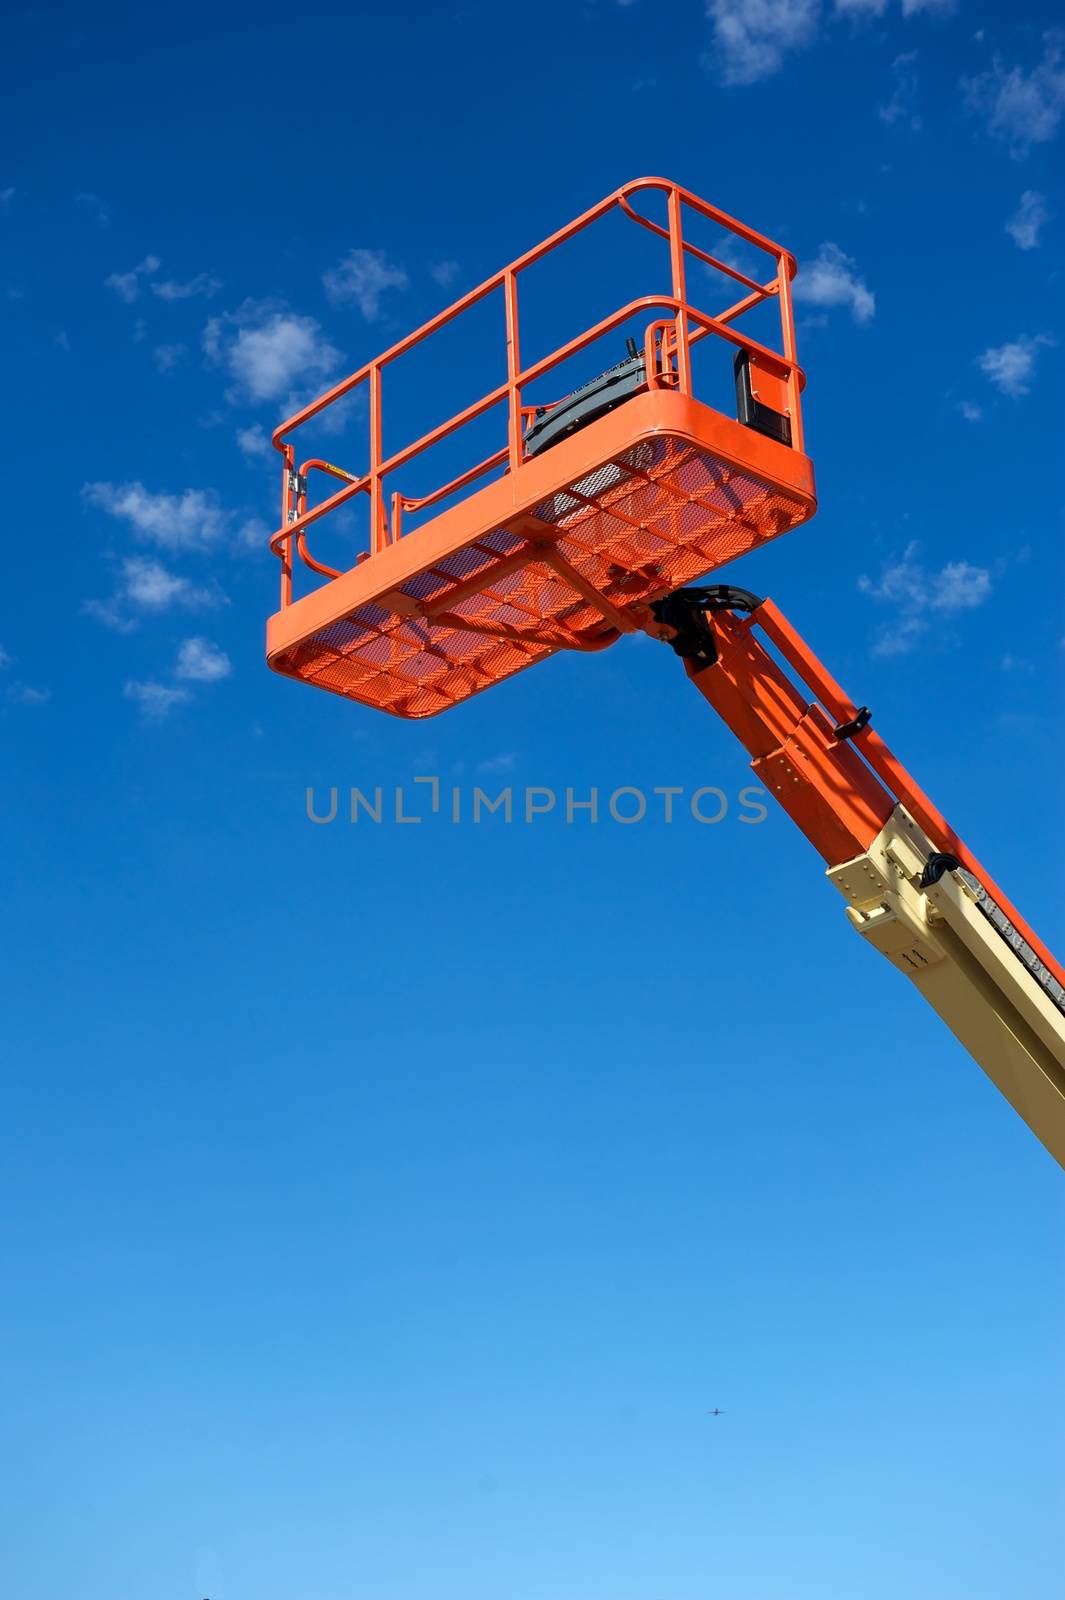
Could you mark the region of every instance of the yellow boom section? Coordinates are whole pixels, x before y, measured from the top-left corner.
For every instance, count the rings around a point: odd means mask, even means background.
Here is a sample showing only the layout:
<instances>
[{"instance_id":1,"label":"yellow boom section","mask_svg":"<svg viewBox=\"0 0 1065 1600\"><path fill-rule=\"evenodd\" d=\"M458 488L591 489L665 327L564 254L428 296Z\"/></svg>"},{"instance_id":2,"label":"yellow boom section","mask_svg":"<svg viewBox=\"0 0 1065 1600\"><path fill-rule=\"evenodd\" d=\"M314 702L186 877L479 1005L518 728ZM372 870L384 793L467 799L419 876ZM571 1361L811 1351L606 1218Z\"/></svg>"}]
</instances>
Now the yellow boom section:
<instances>
[{"instance_id":1,"label":"yellow boom section","mask_svg":"<svg viewBox=\"0 0 1065 1600\"><path fill-rule=\"evenodd\" d=\"M1065 1017L1061 987L970 873L947 867L937 871L937 850L904 807L898 805L869 849L826 874L846 898L848 919L863 937L906 974L1057 1161L1065 1167Z\"/></svg>"}]
</instances>

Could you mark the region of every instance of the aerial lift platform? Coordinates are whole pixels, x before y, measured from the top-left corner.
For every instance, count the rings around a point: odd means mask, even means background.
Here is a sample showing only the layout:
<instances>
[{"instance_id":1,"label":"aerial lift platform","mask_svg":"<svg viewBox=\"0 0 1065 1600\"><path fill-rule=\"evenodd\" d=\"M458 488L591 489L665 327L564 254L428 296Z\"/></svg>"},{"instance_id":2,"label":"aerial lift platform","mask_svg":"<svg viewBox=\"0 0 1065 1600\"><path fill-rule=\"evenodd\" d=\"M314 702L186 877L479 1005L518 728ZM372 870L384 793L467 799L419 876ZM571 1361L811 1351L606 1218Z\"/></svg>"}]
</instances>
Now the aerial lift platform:
<instances>
[{"instance_id":1,"label":"aerial lift platform","mask_svg":"<svg viewBox=\"0 0 1065 1600\"><path fill-rule=\"evenodd\" d=\"M627 184L284 422L272 438L282 457L282 523L270 543L281 564L280 606L267 625L267 660L277 672L403 718L431 717L563 649L593 652L639 630L673 648L693 686L746 746L754 773L820 853L855 930L912 981L1058 1161L1065 1166L1065 971L873 729L869 708L852 702L773 603L726 583L697 586L694 581L808 520L816 509L813 467L805 451L791 287L797 265L789 252L671 181L648 177ZM518 287L530 267L617 213L658 238L668 264L670 291L639 295L549 354L522 366ZM385 456L382 425L384 375L399 359L493 296L500 301L506 380L414 442ZM297 462L298 431L356 392L366 396L366 465L352 471L313 455ZM404 469L494 410L501 418L498 448L424 493L412 496L392 487ZM344 569L311 554L309 531L355 500L367 507L368 537ZM532 404L527 397L565 363L619 341L631 327L624 358L560 398ZM735 416L707 403L693 374L693 349L706 339L725 347L735 369ZM736 296L722 311L701 311L687 287L694 263L700 287L724 280ZM684 234L696 216L725 235L714 254ZM775 347L742 330L769 308L780 330ZM734 246L765 265L762 274L739 270ZM342 485L312 500L311 475Z\"/></svg>"}]
</instances>

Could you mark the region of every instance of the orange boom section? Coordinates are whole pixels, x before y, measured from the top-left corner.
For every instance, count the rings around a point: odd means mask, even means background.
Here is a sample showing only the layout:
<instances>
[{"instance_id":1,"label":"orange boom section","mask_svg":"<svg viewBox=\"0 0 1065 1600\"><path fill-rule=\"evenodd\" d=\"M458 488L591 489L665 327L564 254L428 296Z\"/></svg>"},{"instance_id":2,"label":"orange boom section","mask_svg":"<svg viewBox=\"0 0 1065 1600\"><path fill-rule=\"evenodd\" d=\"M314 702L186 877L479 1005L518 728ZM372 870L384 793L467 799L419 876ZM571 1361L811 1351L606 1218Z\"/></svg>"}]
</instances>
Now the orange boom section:
<instances>
[{"instance_id":1,"label":"orange boom section","mask_svg":"<svg viewBox=\"0 0 1065 1600\"><path fill-rule=\"evenodd\" d=\"M790 287L796 264L788 252L674 184L658 178L627 184L281 425L273 439L283 458L282 525L270 542L282 565L280 610L267 623L267 658L273 670L403 717L432 716L561 649L598 650L649 624L651 603L809 518L816 509L812 465L805 455ZM522 368L518 285L529 268L613 213L656 236L669 277L670 292L639 295L541 359ZM502 300L498 339L505 347L506 381L386 459L381 441L385 370L494 295ZM356 473L312 456L298 464L292 434L360 388L366 394L368 468ZM420 496L406 495L392 486L403 470L495 409L499 415L499 448ZM551 404L526 403L533 386L576 356L615 346L628 327L627 357ZM317 523L325 531L350 501L366 506L369 535L345 571L311 554L307 533ZM708 338L734 358L737 417L710 406L693 384L693 348ZM770 259L763 282L683 236L689 212ZM730 282L744 293L715 315L697 308L686 293L686 266L697 260L700 284ZM779 350L736 329L747 314L774 304L779 314ZM340 480L344 486L313 505L307 502L312 471ZM636 196L666 202L661 222L637 208ZM316 586L296 596L296 573L310 573Z\"/></svg>"}]
</instances>

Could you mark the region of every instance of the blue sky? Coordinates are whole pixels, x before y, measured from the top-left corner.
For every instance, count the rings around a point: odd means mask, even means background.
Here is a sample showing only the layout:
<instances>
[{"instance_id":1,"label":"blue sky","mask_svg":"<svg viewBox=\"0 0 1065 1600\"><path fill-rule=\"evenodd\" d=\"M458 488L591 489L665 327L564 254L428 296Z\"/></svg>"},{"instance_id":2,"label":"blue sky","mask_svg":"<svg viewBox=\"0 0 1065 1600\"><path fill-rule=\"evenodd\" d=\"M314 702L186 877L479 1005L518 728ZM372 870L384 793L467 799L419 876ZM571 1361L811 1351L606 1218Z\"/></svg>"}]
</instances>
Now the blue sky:
<instances>
[{"instance_id":1,"label":"blue sky","mask_svg":"<svg viewBox=\"0 0 1065 1600\"><path fill-rule=\"evenodd\" d=\"M559 658L430 724L402 724L270 675L263 664L263 622L276 603L276 470L263 441L290 404L368 357L629 176L664 172L790 246L802 263L799 337L821 508L814 522L731 568L732 580L773 594L1053 947L1064 945L1060 861L1062 181L1065 56L1051 6L773 0L424 5L186 8L171 22L134 7L26 7L8 14L0 203L8 527L1 627L7 1072L3 1139L4 1584L24 1600L753 1600L1049 1598L1061 1567L1061 1202L1055 1165L916 995L853 938L812 851L784 820L565 825L309 824L306 788L484 784L741 788L747 765L666 650L630 641L596 658ZM389 425L420 432L472 375L454 351L397 388ZM542 332L615 285L619 262L606 254L543 289ZM326 452L357 451L357 412Z\"/></svg>"}]
</instances>

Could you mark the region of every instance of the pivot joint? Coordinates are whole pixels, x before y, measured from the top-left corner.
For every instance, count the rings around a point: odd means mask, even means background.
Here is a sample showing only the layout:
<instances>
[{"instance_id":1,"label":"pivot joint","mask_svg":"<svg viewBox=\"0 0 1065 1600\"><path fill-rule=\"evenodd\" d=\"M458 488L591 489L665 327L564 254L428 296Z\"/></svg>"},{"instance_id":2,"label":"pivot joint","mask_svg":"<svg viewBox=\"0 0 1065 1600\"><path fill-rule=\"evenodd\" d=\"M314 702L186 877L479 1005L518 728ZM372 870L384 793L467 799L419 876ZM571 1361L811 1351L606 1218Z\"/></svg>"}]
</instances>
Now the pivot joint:
<instances>
[{"instance_id":1,"label":"pivot joint","mask_svg":"<svg viewBox=\"0 0 1065 1600\"><path fill-rule=\"evenodd\" d=\"M717 642L707 613L717 610L753 612L761 605L762 600L751 591L730 585L717 585L682 587L650 605L651 614L662 630L658 636L671 647L677 655L701 667L713 665L718 659Z\"/></svg>"}]
</instances>

